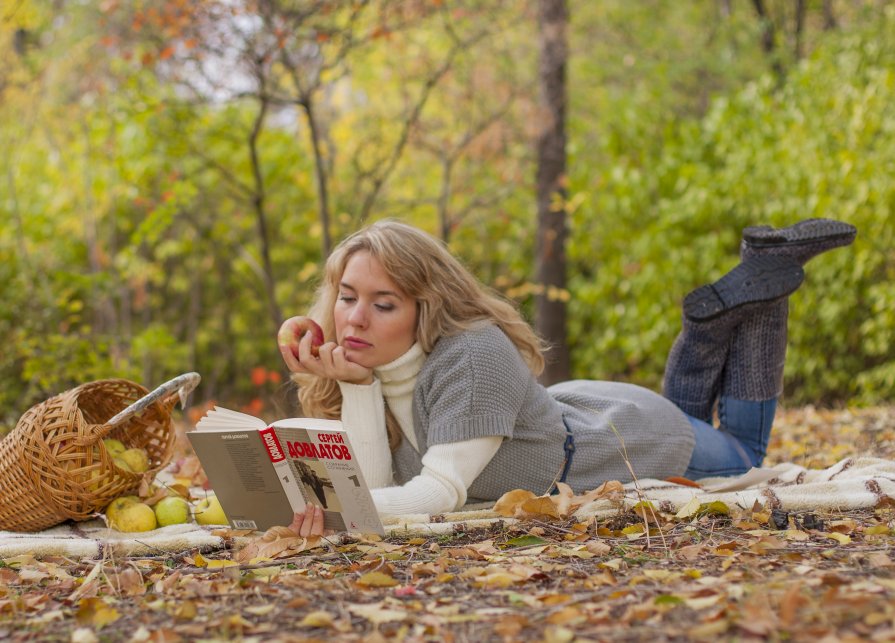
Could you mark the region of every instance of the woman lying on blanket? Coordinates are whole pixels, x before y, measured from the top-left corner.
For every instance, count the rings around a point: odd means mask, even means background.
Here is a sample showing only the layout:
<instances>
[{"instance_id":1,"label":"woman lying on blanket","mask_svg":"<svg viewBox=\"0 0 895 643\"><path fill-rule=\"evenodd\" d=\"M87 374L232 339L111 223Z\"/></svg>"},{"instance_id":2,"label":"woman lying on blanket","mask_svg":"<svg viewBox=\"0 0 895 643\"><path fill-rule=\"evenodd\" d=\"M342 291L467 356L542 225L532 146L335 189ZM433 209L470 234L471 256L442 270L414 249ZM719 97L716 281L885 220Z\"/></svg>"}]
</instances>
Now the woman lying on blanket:
<instances>
[{"instance_id":1,"label":"woman lying on blanket","mask_svg":"<svg viewBox=\"0 0 895 643\"><path fill-rule=\"evenodd\" d=\"M414 227L393 221L377 222L345 239L328 258L325 279L311 313L330 340L317 347L311 332L302 335L296 346L280 345L281 353L297 384L303 412L312 416L342 419L381 514L434 513L455 510L470 501L492 501L516 487L545 492L561 480L580 493L608 480L631 480L625 457L639 478L726 476L740 474L763 462L781 387L787 336L788 298L804 281L803 264L817 254L853 242L855 227L828 219L811 219L780 229L763 226L746 228L741 245L741 263L716 282L693 290L683 300L683 325L667 359L663 396L633 384L583 380L566 382L546 388L535 380L544 365L543 345L513 306L486 289L440 242ZM297 514L291 528L304 535L322 531L322 511ZM285 322L283 337L295 333L298 317ZM720 426L711 425L716 403Z\"/></svg>"}]
</instances>

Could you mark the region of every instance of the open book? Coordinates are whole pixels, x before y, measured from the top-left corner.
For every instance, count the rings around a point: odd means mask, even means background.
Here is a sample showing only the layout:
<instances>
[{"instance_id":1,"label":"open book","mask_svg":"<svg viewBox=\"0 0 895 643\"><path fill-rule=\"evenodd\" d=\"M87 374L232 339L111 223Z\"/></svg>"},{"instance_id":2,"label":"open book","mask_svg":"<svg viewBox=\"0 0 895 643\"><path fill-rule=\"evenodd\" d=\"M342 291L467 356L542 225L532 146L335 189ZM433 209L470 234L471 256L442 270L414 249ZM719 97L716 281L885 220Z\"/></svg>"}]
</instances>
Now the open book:
<instances>
[{"instance_id":1,"label":"open book","mask_svg":"<svg viewBox=\"0 0 895 643\"><path fill-rule=\"evenodd\" d=\"M186 434L193 447L232 527L263 530L279 525L288 527L295 512L303 512L309 502L324 509L324 528L333 530L383 534L384 530L346 433L340 421L305 418L283 419L269 425L256 416L216 407L199 420L195 430Z\"/></svg>"}]
</instances>

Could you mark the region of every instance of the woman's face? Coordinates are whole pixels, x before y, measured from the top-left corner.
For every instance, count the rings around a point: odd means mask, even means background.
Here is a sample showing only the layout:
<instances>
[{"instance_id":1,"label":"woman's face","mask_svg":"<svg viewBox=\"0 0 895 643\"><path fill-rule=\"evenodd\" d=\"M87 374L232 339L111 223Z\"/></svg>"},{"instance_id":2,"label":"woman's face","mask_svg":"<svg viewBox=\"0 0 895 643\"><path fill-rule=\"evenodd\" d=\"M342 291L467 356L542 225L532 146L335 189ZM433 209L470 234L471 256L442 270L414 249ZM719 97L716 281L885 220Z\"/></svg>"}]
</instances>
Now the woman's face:
<instances>
[{"instance_id":1,"label":"woman's face","mask_svg":"<svg viewBox=\"0 0 895 643\"><path fill-rule=\"evenodd\" d=\"M375 368L393 361L405 353L415 343L417 318L417 304L394 284L378 260L366 251L358 251L349 258L340 282L338 296L334 308L334 317L337 343L345 349L348 360L368 368Z\"/></svg>"}]
</instances>

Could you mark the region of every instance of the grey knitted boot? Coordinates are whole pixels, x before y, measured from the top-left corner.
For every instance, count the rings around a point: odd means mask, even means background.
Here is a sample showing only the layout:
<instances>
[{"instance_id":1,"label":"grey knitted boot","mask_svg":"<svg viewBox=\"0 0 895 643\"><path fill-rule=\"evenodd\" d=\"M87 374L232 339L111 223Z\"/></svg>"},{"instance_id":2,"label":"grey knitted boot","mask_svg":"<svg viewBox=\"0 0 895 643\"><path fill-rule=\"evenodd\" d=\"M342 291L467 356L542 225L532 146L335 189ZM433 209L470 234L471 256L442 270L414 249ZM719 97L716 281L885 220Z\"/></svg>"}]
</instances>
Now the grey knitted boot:
<instances>
[{"instance_id":1,"label":"grey knitted boot","mask_svg":"<svg viewBox=\"0 0 895 643\"><path fill-rule=\"evenodd\" d=\"M740 400L761 401L779 397L782 392L784 366L787 346L788 300L784 298L745 320L738 328L731 342L727 368L724 372L720 394ZM803 264L820 253L852 243L856 235L856 228L849 224L829 219L809 219L781 229L764 226L749 227L744 230L741 246L741 260L757 256L785 256Z\"/></svg>"},{"instance_id":2,"label":"grey knitted boot","mask_svg":"<svg viewBox=\"0 0 895 643\"><path fill-rule=\"evenodd\" d=\"M668 357L663 384L663 394L689 415L710 422L715 401L734 334L739 325L772 303L784 299L801 285L805 275L799 263L787 256L755 256L741 263L715 283L700 287L688 294L684 299L682 332L677 337Z\"/></svg>"},{"instance_id":3,"label":"grey knitted boot","mask_svg":"<svg viewBox=\"0 0 895 643\"><path fill-rule=\"evenodd\" d=\"M830 219L815 218L802 221L787 227L778 229L768 226L756 226L744 228L741 246L741 260L760 254L789 256L802 264L820 253L852 243L856 235L857 229L850 224Z\"/></svg>"}]
</instances>

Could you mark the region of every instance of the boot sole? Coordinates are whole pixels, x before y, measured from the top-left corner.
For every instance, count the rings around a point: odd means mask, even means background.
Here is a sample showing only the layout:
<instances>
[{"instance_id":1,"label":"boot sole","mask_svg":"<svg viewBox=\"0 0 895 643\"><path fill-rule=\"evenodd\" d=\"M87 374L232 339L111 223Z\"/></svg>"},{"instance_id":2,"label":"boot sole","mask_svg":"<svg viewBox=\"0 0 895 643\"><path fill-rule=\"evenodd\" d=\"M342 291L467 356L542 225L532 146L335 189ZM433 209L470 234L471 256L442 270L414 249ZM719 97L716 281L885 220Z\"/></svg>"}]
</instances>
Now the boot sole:
<instances>
[{"instance_id":1,"label":"boot sole","mask_svg":"<svg viewBox=\"0 0 895 643\"><path fill-rule=\"evenodd\" d=\"M856 235L857 229L852 225L838 221L827 219L808 219L784 228L777 229L766 226L747 227L743 232L743 240L750 246L756 248L775 246L796 246L828 241L832 242L841 241L842 245L846 245L852 241Z\"/></svg>"},{"instance_id":2,"label":"boot sole","mask_svg":"<svg viewBox=\"0 0 895 643\"><path fill-rule=\"evenodd\" d=\"M759 255L751 258L740 264L716 282L696 289L686 296L683 303L684 316L693 321L708 321L748 304L773 301L789 295L799 287L804 279L804 272L800 264L785 256L773 255Z\"/></svg>"}]
</instances>

